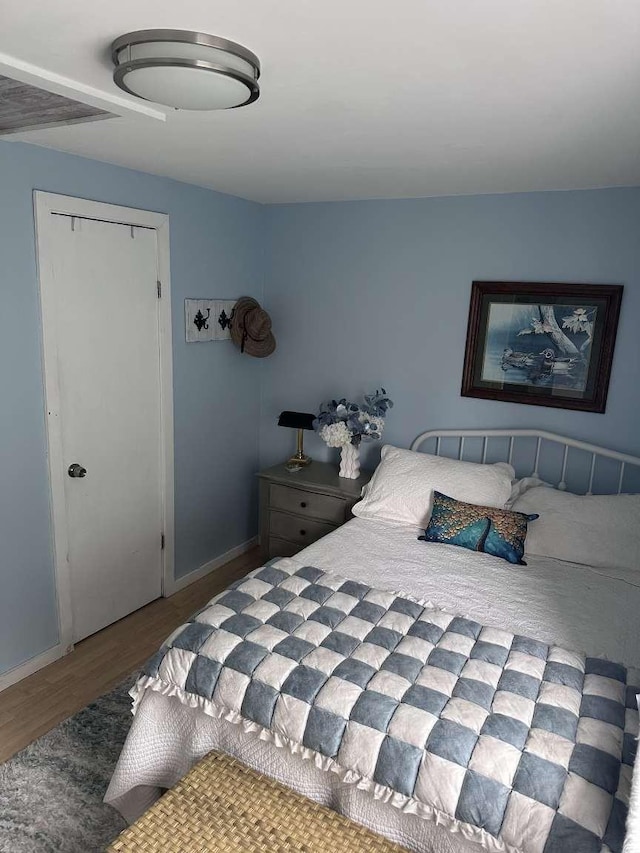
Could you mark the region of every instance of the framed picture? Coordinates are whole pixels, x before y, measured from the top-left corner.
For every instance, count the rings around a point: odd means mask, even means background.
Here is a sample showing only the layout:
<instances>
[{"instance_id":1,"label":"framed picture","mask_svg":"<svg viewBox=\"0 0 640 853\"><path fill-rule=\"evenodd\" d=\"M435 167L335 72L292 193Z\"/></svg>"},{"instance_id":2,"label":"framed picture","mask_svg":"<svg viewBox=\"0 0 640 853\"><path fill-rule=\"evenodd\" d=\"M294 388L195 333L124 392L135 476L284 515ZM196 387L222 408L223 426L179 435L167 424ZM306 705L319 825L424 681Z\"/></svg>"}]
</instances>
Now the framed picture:
<instances>
[{"instance_id":1,"label":"framed picture","mask_svg":"<svg viewBox=\"0 0 640 853\"><path fill-rule=\"evenodd\" d=\"M472 287L462 387L463 396L604 413L623 288L619 285L601 285L474 281Z\"/></svg>"}]
</instances>

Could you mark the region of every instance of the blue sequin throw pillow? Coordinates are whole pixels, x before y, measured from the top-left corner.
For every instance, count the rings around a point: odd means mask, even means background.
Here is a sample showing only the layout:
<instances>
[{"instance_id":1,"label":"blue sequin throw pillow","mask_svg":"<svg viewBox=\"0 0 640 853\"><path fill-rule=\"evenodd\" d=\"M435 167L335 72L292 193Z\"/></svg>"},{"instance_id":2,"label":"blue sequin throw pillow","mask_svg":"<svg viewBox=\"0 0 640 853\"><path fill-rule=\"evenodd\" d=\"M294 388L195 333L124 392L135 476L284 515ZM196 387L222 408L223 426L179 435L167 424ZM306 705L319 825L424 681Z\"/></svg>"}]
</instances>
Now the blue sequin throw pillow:
<instances>
[{"instance_id":1,"label":"blue sequin throw pillow","mask_svg":"<svg viewBox=\"0 0 640 853\"><path fill-rule=\"evenodd\" d=\"M454 545L502 558L513 564L526 565L523 559L525 541L528 523L538 518L538 514L527 514L462 502L435 491L432 512L428 526L420 540Z\"/></svg>"}]
</instances>

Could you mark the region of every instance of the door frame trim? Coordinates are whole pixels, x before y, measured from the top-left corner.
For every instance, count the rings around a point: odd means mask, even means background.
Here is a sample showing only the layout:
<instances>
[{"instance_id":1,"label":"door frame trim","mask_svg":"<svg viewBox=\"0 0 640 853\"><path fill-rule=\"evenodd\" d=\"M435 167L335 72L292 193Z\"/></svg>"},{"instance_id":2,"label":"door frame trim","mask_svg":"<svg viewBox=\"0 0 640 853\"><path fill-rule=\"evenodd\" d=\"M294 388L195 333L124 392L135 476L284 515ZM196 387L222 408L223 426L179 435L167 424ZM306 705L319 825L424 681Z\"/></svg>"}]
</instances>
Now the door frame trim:
<instances>
[{"instance_id":1,"label":"door frame trim","mask_svg":"<svg viewBox=\"0 0 640 853\"><path fill-rule=\"evenodd\" d=\"M36 190L33 194L37 273L40 302L40 326L42 338L42 356L50 490L50 505L59 629L58 647L62 656L73 650L73 628L64 482L64 462L62 446L56 328L54 324L46 323L45 318L53 313L51 269L41 261L46 255L51 231L46 227L50 214L61 214L151 228L156 231L158 280L162 283L162 296L159 302L161 488L163 527L165 546L161 553L162 595L169 595L175 586L174 573L174 433L172 336L169 215Z\"/></svg>"}]
</instances>

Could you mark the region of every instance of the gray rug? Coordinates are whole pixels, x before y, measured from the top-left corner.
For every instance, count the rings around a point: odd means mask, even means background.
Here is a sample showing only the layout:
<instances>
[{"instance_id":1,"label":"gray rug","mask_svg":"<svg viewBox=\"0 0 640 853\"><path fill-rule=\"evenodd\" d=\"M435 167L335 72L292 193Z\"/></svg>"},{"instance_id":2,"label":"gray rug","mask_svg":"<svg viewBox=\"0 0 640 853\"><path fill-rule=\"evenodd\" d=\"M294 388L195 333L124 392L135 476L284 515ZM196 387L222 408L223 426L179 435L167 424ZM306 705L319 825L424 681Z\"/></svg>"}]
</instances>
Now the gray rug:
<instances>
[{"instance_id":1,"label":"gray rug","mask_svg":"<svg viewBox=\"0 0 640 853\"><path fill-rule=\"evenodd\" d=\"M102 800L131 722L129 689L134 680L132 676L108 694L104 695L61 724L0 766L0 853L97 853L103 851L125 826L125 822L113 808L104 804Z\"/></svg>"}]
</instances>

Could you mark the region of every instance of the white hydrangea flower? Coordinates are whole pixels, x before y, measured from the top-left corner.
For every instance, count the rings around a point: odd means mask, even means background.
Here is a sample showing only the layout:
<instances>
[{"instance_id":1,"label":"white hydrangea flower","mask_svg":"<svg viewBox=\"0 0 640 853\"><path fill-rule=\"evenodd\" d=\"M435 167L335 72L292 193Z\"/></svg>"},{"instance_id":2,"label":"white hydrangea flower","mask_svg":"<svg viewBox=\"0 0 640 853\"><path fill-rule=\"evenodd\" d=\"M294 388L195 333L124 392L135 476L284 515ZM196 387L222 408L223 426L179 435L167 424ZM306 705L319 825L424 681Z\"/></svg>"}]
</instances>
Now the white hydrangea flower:
<instances>
[{"instance_id":1,"label":"white hydrangea flower","mask_svg":"<svg viewBox=\"0 0 640 853\"><path fill-rule=\"evenodd\" d=\"M342 447L350 443L351 439L351 433L345 423L341 421L336 423L323 426L319 431L320 438L330 447Z\"/></svg>"}]
</instances>

